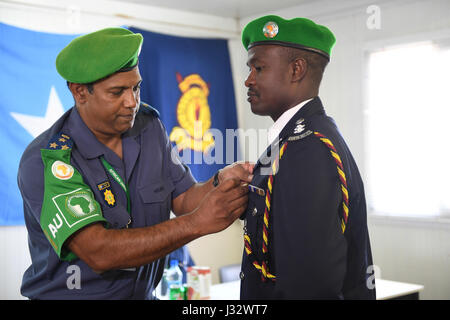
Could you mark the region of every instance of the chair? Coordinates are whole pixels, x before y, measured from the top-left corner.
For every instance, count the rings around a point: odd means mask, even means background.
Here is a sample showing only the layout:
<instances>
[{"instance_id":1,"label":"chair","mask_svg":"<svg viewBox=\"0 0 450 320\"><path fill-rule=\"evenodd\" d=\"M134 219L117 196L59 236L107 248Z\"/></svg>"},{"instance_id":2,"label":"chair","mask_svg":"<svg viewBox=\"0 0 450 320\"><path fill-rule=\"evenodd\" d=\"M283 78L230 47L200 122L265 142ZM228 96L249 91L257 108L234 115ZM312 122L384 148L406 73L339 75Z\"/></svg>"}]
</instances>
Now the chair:
<instances>
[{"instance_id":1,"label":"chair","mask_svg":"<svg viewBox=\"0 0 450 320\"><path fill-rule=\"evenodd\" d=\"M219 275L220 281L221 283L234 281L240 279L241 264L230 264L232 265L227 265L220 268L219 269Z\"/></svg>"}]
</instances>

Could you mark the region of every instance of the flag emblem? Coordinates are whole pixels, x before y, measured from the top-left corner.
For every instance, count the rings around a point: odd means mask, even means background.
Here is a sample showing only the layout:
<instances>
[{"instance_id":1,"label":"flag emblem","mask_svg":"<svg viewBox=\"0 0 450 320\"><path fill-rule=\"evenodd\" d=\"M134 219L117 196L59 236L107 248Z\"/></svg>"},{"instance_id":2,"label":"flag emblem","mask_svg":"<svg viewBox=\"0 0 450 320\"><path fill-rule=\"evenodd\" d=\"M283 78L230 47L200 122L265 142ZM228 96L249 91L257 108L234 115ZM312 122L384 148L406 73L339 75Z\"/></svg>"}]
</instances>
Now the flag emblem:
<instances>
[{"instance_id":1,"label":"flag emblem","mask_svg":"<svg viewBox=\"0 0 450 320\"><path fill-rule=\"evenodd\" d=\"M211 126L211 115L208 102L209 88L208 84L203 80L199 74L191 74L184 78L178 72L176 75L179 85L178 86L182 94L178 102L177 109L177 118L179 126L174 126L169 137L172 142L175 142L179 151L186 149L207 153L210 148L214 147L214 138L212 134L209 130Z\"/></svg>"}]
</instances>

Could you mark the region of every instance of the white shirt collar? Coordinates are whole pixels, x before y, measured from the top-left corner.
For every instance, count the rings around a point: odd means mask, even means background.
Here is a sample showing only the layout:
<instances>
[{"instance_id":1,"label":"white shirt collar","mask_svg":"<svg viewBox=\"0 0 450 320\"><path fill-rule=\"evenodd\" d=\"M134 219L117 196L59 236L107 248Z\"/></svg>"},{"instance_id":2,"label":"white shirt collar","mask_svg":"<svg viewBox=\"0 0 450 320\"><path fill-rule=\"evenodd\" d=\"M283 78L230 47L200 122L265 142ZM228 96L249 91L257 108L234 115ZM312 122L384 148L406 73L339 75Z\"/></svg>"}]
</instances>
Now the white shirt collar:
<instances>
[{"instance_id":1,"label":"white shirt collar","mask_svg":"<svg viewBox=\"0 0 450 320\"><path fill-rule=\"evenodd\" d=\"M283 129L286 125L291 119L300 109L302 107L307 103L312 100L314 99L312 98L302 102L296 106L289 109L282 114L270 128L269 128L267 137L268 139L268 143L271 144L279 135Z\"/></svg>"}]
</instances>

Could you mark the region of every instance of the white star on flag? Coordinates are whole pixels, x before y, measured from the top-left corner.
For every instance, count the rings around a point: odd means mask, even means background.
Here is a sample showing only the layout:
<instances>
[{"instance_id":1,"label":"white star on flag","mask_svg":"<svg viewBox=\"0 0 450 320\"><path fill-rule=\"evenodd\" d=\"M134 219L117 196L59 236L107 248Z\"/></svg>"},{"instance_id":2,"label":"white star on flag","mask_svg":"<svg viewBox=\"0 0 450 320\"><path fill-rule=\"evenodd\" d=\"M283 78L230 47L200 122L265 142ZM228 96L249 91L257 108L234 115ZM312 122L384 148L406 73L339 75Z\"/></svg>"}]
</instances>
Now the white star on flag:
<instances>
[{"instance_id":1,"label":"white star on flag","mask_svg":"<svg viewBox=\"0 0 450 320\"><path fill-rule=\"evenodd\" d=\"M34 139L40 134L47 129L57 120L63 115L64 109L55 89L52 85L51 89L46 112L44 117L34 116L26 114L22 114L13 112L10 112L11 116L24 127L27 132L31 134Z\"/></svg>"}]
</instances>

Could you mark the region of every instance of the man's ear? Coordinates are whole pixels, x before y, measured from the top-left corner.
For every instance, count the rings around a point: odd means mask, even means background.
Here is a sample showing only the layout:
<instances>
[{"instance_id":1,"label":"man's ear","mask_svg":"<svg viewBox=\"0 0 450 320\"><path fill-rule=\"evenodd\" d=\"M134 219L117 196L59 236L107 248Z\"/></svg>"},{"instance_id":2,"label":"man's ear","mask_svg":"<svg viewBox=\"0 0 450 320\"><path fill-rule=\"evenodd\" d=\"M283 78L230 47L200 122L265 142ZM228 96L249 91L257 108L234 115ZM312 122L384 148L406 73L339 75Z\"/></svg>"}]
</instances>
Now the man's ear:
<instances>
[{"instance_id":1,"label":"man's ear","mask_svg":"<svg viewBox=\"0 0 450 320\"><path fill-rule=\"evenodd\" d=\"M298 57L300 58L296 58L292 63L291 61L291 74L292 76L291 81L294 82L300 82L305 76L307 72L308 65L305 59Z\"/></svg>"},{"instance_id":2,"label":"man's ear","mask_svg":"<svg viewBox=\"0 0 450 320\"><path fill-rule=\"evenodd\" d=\"M81 105L85 103L87 100L87 96L89 93L86 85L84 84L73 83L69 83L69 88L75 100L77 105Z\"/></svg>"}]
</instances>

